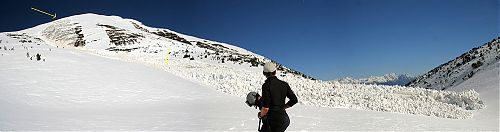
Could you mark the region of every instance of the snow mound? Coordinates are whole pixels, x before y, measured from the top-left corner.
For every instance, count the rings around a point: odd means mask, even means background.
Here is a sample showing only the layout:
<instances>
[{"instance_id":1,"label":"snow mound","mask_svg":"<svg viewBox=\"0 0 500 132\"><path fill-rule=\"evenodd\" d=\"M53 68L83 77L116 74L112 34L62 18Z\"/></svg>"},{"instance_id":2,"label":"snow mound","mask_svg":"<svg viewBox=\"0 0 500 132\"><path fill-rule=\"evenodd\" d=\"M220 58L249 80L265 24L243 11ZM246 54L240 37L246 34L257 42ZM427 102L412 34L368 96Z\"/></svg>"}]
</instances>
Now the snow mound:
<instances>
[{"instance_id":1,"label":"snow mound","mask_svg":"<svg viewBox=\"0 0 500 132\"><path fill-rule=\"evenodd\" d=\"M357 85L333 84L333 88L329 89L321 90L318 92L306 95L304 100L306 104L311 104L319 106L342 107L380 111L414 114L440 117L458 119L465 119L471 117L472 113L466 110L472 110L484 108L483 102L478 98L478 93L473 90L458 92L427 90L419 88L413 88L397 86L369 85Z\"/></svg>"}]
</instances>

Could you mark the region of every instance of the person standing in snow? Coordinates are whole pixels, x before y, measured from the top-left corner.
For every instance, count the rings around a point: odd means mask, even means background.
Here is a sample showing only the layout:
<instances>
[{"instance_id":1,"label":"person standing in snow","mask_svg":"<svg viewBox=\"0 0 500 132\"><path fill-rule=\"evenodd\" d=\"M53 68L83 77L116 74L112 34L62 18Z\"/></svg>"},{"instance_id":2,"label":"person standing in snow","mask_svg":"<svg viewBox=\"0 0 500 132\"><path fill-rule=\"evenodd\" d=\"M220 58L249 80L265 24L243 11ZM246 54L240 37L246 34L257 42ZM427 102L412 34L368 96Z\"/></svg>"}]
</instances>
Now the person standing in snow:
<instances>
[{"instance_id":1,"label":"person standing in snow","mask_svg":"<svg viewBox=\"0 0 500 132\"><path fill-rule=\"evenodd\" d=\"M262 96L255 92L251 92L247 94L247 101L245 103L251 107L254 107L260 109L258 110L262 110L263 104ZM262 119L260 120L259 121L259 132L268 132L269 130L269 126L265 117L259 119ZM263 124L261 127L260 124L263 123ZM259 114L257 115L260 115L260 111Z\"/></svg>"},{"instance_id":2,"label":"person standing in snow","mask_svg":"<svg viewBox=\"0 0 500 132\"><path fill-rule=\"evenodd\" d=\"M266 118L270 131L275 132L282 132L286 130L289 125L290 121L285 109L289 108L296 104L298 101L297 97L291 89L287 82L280 80L275 76L276 74L277 67L275 63L269 62L264 64L263 73L267 78L262 86L262 95L263 107L258 114L258 118ZM285 98L289 98L289 102L285 103Z\"/></svg>"},{"instance_id":3,"label":"person standing in snow","mask_svg":"<svg viewBox=\"0 0 500 132\"><path fill-rule=\"evenodd\" d=\"M37 62L38 61L42 60L41 59L41 56L38 52L36 55Z\"/></svg>"}]
</instances>

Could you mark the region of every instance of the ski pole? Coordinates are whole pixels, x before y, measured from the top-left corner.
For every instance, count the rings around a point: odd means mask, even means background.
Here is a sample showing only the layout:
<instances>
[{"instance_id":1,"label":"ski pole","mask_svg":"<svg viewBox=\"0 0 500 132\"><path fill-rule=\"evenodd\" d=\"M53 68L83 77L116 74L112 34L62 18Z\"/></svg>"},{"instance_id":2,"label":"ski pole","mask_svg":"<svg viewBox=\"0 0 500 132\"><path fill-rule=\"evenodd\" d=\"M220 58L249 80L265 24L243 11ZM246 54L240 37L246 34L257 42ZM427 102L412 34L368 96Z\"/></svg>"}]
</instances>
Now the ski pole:
<instances>
[{"instance_id":1,"label":"ski pole","mask_svg":"<svg viewBox=\"0 0 500 132\"><path fill-rule=\"evenodd\" d=\"M261 131L260 127L262 119L259 119L258 131L260 132Z\"/></svg>"}]
</instances>

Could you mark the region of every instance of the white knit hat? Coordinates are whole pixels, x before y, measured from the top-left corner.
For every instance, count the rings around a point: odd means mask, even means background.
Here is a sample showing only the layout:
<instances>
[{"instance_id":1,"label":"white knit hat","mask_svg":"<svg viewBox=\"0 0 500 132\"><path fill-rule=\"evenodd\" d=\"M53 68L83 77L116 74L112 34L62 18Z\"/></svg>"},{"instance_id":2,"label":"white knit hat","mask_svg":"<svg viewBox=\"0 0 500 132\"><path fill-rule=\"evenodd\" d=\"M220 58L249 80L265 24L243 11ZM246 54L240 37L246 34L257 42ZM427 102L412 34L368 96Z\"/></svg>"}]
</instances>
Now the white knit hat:
<instances>
[{"instance_id":1,"label":"white knit hat","mask_svg":"<svg viewBox=\"0 0 500 132\"><path fill-rule=\"evenodd\" d=\"M272 62L268 62L264 64L263 72L272 72L276 71L276 64Z\"/></svg>"}]
</instances>

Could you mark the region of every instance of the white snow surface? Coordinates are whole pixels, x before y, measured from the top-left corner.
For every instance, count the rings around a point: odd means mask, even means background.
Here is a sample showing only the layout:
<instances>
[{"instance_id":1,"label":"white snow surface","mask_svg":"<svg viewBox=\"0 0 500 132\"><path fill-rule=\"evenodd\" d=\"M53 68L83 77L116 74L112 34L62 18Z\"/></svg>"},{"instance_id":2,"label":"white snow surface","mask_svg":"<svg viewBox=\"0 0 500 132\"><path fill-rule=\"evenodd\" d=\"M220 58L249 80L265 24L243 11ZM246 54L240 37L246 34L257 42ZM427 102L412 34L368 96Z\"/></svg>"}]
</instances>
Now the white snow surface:
<instances>
[{"instance_id":1,"label":"white snow surface","mask_svg":"<svg viewBox=\"0 0 500 132\"><path fill-rule=\"evenodd\" d=\"M454 87L447 89L450 91L462 91L472 89L476 91L481 95L481 99L484 100L485 108L477 111L473 112L475 120L479 120L484 121L484 126L494 126L499 127L499 120L500 114L499 106L500 80L500 69L499 71L500 65L500 61L497 61L495 64L489 65L482 70L471 78Z\"/></svg>"},{"instance_id":2,"label":"white snow surface","mask_svg":"<svg viewBox=\"0 0 500 132\"><path fill-rule=\"evenodd\" d=\"M248 67L248 65L222 64L208 60L188 60L178 56L169 56L168 63L165 63L166 50L156 53L147 53L136 50L129 52L113 52L94 46L79 48L61 48L51 36L67 36L63 34L43 34L51 24L43 24L37 27L17 32L0 33L0 91L0 130L163 130L254 131L257 126L256 110L245 106L243 96L250 91L258 91L265 79L261 74L261 67ZM288 130L298 131L303 130L494 130L498 131L498 85L489 82L485 88L476 87L475 82L452 91L441 91L410 87L354 84L345 84L325 81L311 80L281 72L279 78L288 82L299 98L299 104L288 110L292 123ZM52 24L59 22L67 23L78 22L83 28L83 32L89 32L92 28L85 28L98 23L105 23L91 17L96 15L86 15L88 18L72 17L58 20ZM168 46L182 50L182 45L174 40L156 40L146 37L141 42L168 42ZM27 51L32 56L39 52L45 61L30 60L26 55ZM106 38L105 34L95 34L96 42L105 42ZM129 20L116 17L101 16L116 21ZM97 20L91 24L86 24L80 20ZM33 40L23 44L19 40ZM113 22L119 26L127 23ZM472 78L482 78L481 73ZM496 89L496 93L484 93ZM4 50L4 46L10 48L15 50ZM19 34L17 38L9 34Z\"/></svg>"}]
</instances>

